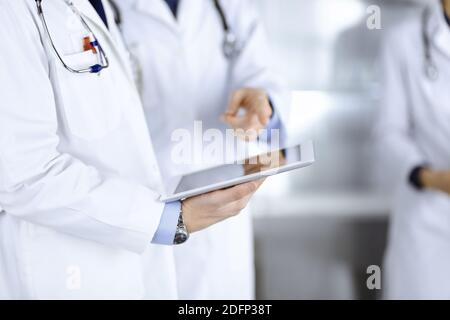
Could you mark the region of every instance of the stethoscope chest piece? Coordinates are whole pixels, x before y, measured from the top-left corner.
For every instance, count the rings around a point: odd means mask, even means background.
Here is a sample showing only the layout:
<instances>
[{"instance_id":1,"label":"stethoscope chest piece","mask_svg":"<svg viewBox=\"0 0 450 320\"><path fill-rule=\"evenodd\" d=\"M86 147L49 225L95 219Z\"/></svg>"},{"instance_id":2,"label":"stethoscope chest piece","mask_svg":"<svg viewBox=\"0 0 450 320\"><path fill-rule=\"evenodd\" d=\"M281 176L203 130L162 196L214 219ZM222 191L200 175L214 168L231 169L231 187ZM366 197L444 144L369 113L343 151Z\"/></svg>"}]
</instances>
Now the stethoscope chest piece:
<instances>
[{"instance_id":1,"label":"stethoscope chest piece","mask_svg":"<svg viewBox=\"0 0 450 320\"><path fill-rule=\"evenodd\" d=\"M227 59L232 59L237 55L238 49L238 42L237 38L235 34L231 32L226 32L223 46L223 50L224 54Z\"/></svg>"},{"instance_id":2,"label":"stethoscope chest piece","mask_svg":"<svg viewBox=\"0 0 450 320\"><path fill-rule=\"evenodd\" d=\"M424 70L425 74L430 81L437 81L439 77L439 70L433 58L432 53L432 47L429 32L427 28L431 19L431 10L429 6L423 11L422 20L422 37L424 49Z\"/></svg>"},{"instance_id":3,"label":"stethoscope chest piece","mask_svg":"<svg viewBox=\"0 0 450 320\"><path fill-rule=\"evenodd\" d=\"M425 67L425 73L430 81L437 81L439 77L439 72L437 66L432 63L427 63Z\"/></svg>"}]
</instances>

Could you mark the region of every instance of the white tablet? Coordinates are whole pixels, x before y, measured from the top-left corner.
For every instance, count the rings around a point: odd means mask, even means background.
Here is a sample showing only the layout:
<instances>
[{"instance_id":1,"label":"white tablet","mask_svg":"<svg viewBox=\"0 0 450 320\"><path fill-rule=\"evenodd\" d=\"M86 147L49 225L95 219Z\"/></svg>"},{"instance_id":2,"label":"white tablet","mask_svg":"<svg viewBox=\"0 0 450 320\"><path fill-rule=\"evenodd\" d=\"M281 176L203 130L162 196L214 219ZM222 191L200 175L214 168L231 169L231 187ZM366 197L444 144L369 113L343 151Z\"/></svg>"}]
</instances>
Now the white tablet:
<instances>
[{"instance_id":1,"label":"white tablet","mask_svg":"<svg viewBox=\"0 0 450 320\"><path fill-rule=\"evenodd\" d=\"M260 179L266 177L306 167L312 165L315 160L313 142L308 142L296 146L274 151L285 155L284 160L280 163L276 162L276 166L261 167L257 166L257 162L250 162L258 157L247 160L246 164L239 163L227 164L188 174L180 177L176 177L177 184L174 190L173 194L161 196L160 201L165 202L169 202L188 198L213 191L228 188L240 184ZM255 173L255 167L259 168Z\"/></svg>"}]
</instances>

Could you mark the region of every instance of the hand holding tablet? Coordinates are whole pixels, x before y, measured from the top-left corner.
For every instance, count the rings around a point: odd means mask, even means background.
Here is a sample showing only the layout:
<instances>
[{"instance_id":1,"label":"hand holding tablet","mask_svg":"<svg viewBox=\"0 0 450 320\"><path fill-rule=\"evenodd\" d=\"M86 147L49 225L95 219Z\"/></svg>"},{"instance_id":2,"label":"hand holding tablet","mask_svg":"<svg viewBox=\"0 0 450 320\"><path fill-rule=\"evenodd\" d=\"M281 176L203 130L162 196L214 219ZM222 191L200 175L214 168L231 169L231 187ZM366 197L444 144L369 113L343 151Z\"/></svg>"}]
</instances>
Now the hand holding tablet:
<instances>
[{"instance_id":1,"label":"hand holding tablet","mask_svg":"<svg viewBox=\"0 0 450 320\"><path fill-rule=\"evenodd\" d=\"M227 188L266 178L266 177L309 166L315 162L313 143L308 142L296 146L273 151L247 160L242 163L225 164L220 166L189 174L176 178L179 182L173 193L161 197L159 201L168 202L190 198L196 196L210 192Z\"/></svg>"}]
</instances>

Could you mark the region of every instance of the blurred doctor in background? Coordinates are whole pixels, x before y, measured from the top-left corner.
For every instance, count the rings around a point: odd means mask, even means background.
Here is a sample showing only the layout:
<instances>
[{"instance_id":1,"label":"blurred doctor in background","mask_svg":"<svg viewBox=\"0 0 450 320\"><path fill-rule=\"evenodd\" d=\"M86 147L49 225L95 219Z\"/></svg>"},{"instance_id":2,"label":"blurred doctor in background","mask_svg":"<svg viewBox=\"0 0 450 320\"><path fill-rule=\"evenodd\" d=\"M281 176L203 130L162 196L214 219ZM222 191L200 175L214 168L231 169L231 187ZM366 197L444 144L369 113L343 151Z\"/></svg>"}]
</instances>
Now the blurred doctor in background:
<instances>
[{"instance_id":1,"label":"blurred doctor in background","mask_svg":"<svg viewBox=\"0 0 450 320\"><path fill-rule=\"evenodd\" d=\"M379 119L376 130L380 152L384 165L382 175L386 177L395 177L394 185L396 189L388 249L386 256L386 298L415 298L424 299L437 298L450 299L450 100L450 28L449 24L450 8L450 1L446 0L441 3L436 1L421 15L407 21L392 32L384 46L382 57L384 75L382 81L384 90Z\"/></svg>"},{"instance_id":2,"label":"blurred doctor in background","mask_svg":"<svg viewBox=\"0 0 450 320\"><path fill-rule=\"evenodd\" d=\"M123 35L137 63L136 71L138 84L141 90L146 115L163 175L167 177L185 173L198 168L191 163L179 165L170 157L175 143L171 136L178 129L186 129L193 133L195 120L202 120L203 131L212 128L223 130L229 127L246 129L281 128L283 120L287 117L288 98L279 82L269 70L268 44L255 7L255 1L171 0L146 1L142 0L116 1L120 8ZM248 211L238 217L191 238L189 243L176 249L175 253L179 294L181 299L252 299L254 295L254 279L253 240L251 218ZM245 109L243 114L238 110Z\"/></svg>"}]
</instances>

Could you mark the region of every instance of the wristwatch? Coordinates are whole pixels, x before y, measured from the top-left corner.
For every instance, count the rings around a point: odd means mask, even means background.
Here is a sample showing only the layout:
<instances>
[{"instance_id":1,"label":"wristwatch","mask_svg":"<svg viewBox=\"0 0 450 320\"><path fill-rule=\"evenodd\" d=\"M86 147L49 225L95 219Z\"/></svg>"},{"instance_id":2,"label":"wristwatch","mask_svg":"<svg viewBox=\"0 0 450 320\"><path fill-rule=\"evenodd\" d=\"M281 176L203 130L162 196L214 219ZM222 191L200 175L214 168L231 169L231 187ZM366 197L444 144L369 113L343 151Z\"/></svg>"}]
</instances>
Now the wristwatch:
<instances>
[{"instance_id":1,"label":"wristwatch","mask_svg":"<svg viewBox=\"0 0 450 320\"><path fill-rule=\"evenodd\" d=\"M180 212L176 231L173 244L175 245L179 245L184 243L188 240L190 235L184 222L182 212Z\"/></svg>"}]
</instances>

